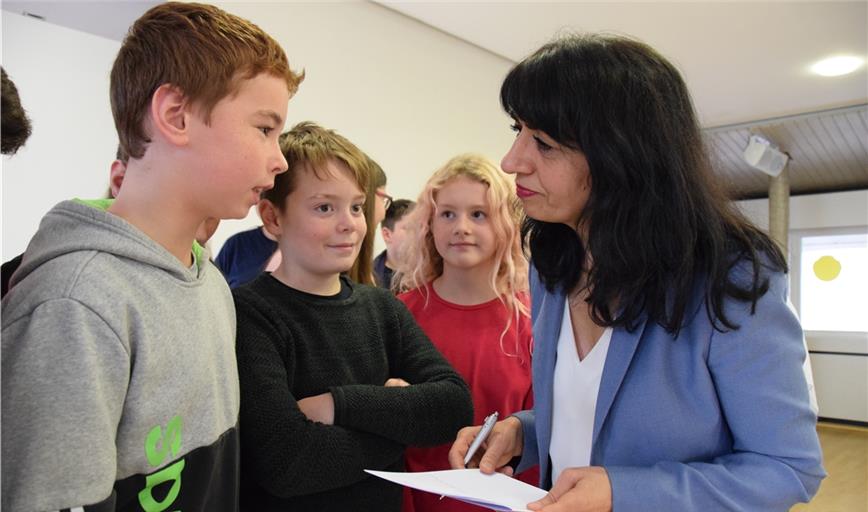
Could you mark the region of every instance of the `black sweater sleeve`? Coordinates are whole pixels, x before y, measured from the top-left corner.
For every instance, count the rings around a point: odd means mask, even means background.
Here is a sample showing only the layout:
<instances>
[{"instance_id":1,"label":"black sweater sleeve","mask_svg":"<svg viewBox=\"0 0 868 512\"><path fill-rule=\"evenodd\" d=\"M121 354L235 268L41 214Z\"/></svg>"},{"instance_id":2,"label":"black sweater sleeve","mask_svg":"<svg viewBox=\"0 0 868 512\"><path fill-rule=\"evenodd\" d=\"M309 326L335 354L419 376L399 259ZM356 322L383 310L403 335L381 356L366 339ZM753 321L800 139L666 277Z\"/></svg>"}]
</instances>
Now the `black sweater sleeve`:
<instances>
[{"instance_id":1,"label":"black sweater sleeve","mask_svg":"<svg viewBox=\"0 0 868 512\"><path fill-rule=\"evenodd\" d=\"M389 387L365 385L348 385L331 388L335 405L335 424L380 435L406 445L433 446L453 440L459 429L470 424L473 419L472 399L467 385L429 340L405 306L388 292L384 292L381 306L392 322L385 341L389 358L390 377L400 378L410 383L408 387Z\"/></svg>"},{"instance_id":2,"label":"black sweater sleeve","mask_svg":"<svg viewBox=\"0 0 868 512\"><path fill-rule=\"evenodd\" d=\"M289 335L262 313L270 308L267 302L242 293L235 293L237 316L237 355L241 395L240 428L243 461L257 483L273 495L284 498L344 487L366 478L363 469L386 469L402 456L404 446L375 433L310 421L299 408L288 386L289 376L285 361L292 357L292 344Z\"/></svg>"}]
</instances>

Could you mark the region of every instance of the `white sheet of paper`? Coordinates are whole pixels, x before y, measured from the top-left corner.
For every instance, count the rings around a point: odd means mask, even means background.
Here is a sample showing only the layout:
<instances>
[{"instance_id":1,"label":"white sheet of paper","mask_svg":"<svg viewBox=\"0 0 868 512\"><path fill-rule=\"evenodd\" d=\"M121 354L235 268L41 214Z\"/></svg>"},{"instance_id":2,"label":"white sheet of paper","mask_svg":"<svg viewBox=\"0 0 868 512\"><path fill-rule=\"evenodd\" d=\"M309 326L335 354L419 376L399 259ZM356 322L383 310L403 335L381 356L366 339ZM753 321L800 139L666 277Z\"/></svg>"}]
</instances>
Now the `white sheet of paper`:
<instances>
[{"instance_id":1,"label":"white sheet of paper","mask_svg":"<svg viewBox=\"0 0 868 512\"><path fill-rule=\"evenodd\" d=\"M452 470L408 473L365 470L369 474L415 489L449 497L495 510L508 511L526 511L526 505L544 497L548 492L511 477L498 473L486 476L477 469L458 469Z\"/></svg>"}]
</instances>

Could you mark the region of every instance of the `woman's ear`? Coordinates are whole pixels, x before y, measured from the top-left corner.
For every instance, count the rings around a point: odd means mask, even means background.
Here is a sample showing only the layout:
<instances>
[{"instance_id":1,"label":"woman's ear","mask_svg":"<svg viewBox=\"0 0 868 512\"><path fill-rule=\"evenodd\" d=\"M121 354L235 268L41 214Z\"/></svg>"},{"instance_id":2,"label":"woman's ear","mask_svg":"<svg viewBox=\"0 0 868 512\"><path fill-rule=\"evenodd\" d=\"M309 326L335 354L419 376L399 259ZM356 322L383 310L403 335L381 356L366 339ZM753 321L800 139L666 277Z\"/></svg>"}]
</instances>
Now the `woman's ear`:
<instances>
[{"instance_id":1,"label":"woman's ear","mask_svg":"<svg viewBox=\"0 0 868 512\"><path fill-rule=\"evenodd\" d=\"M258 213L267 232L277 239L281 234L281 217L280 212L276 206L268 199L261 199L257 205Z\"/></svg>"},{"instance_id":2,"label":"woman's ear","mask_svg":"<svg viewBox=\"0 0 868 512\"><path fill-rule=\"evenodd\" d=\"M150 112L151 116L150 123L154 131L171 144L181 146L186 145L189 139L189 129L188 117L194 115L189 107L186 97L181 89L169 84L162 84L154 93L151 99Z\"/></svg>"}]
</instances>

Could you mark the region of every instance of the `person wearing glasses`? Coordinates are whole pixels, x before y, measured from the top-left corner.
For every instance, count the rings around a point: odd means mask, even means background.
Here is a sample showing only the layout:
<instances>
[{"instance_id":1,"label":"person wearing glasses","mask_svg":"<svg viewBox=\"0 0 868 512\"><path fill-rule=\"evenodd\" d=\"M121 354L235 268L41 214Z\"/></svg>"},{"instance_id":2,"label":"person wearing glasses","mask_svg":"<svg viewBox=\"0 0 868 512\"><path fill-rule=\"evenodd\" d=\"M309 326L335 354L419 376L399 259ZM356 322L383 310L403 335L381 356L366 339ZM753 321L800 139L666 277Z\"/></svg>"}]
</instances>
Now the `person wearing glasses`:
<instances>
[{"instance_id":1,"label":"person wearing glasses","mask_svg":"<svg viewBox=\"0 0 868 512\"><path fill-rule=\"evenodd\" d=\"M376 282L374 270L374 239L378 226L386 216L386 211L394 199L386 191L387 177L381 166L368 155L367 162L369 169L369 179L365 202L365 215L367 230L357 258L354 264L347 274L353 282L376 286Z\"/></svg>"},{"instance_id":2,"label":"person wearing glasses","mask_svg":"<svg viewBox=\"0 0 868 512\"><path fill-rule=\"evenodd\" d=\"M377 188L375 194L379 201L375 205L375 214L374 216L375 224L380 224L385 217L387 211L394 201L393 197L387 194L385 190L385 186Z\"/></svg>"}]
</instances>

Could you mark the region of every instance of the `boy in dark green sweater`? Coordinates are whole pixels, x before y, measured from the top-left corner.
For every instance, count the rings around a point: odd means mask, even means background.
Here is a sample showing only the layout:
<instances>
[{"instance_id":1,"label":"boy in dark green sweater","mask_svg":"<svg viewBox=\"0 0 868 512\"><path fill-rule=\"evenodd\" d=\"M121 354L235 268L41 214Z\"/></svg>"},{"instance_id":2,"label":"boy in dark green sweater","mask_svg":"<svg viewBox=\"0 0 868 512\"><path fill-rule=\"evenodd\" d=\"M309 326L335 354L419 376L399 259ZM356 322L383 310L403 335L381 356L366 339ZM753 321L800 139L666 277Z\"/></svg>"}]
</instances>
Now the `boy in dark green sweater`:
<instances>
[{"instance_id":1,"label":"boy in dark green sweater","mask_svg":"<svg viewBox=\"0 0 868 512\"><path fill-rule=\"evenodd\" d=\"M241 390L242 510L399 511L401 504L402 488L363 473L363 469L403 470L403 452L406 445L434 445L453 439L458 429L472 420L472 404L467 386L421 331L406 308L386 290L355 283L340 275L353 265L366 231L364 207L368 168L364 154L342 136L310 123L301 123L282 136L281 146L290 170L276 179L275 187L264 195L269 204L262 209L264 226L278 238L283 257L279 268L234 291L238 325L237 352Z\"/></svg>"}]
</instances>

